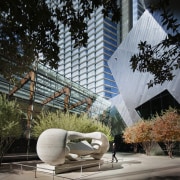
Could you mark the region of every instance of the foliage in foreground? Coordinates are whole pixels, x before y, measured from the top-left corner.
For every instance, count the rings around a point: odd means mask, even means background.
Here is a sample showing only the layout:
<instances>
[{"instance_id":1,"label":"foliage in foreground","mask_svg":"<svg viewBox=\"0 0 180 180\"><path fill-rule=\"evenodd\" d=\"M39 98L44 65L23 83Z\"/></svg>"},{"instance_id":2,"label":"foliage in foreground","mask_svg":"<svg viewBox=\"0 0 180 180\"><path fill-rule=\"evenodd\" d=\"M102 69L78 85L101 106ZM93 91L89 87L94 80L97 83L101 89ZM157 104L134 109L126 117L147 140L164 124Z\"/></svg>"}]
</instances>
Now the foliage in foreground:
<instances>
[{"instance_id":1,"label":"foliage in foreground","mask_svg":"<svg viewBox=\"0 0 180 180\"><path fill-rule=\"evenodd\" d=\"M141 41L138 45L139 52L131 57L130 61L133 71L137 70L140 72L147 72L153 75L153 79L152 79L147 83L148 87L148 88L152 87L157 84L162 84L166 81L172 81L175 76L175 70L179 71L180 65L180 48L179 50L180 44L180 35L179 31L180 29L180 25L179 18L174 17L173 11L171 11L169 7L171 2L167 0L159 0L161 1L157 1L151 2L149 9L153 12L158 10L161 14L160 15L162 19L161 22L163 28L165 28L168 33L165 39L154 45L149 44L147 41Z\"/></svg>"},{"instance_id":2,"label":"foliage in foreground","mask_svg":"<svg viewBox=\"0 0 180 180\"><path fill-rule=\"evenodd\" d=\"M7 79L28 73L36 59L45 65L48 65L52 68L57 69L60 61L59 51L60 52L59 42L62 38L59 35L63 25L68 30L71 36L72 43L75 46L86 46L88 41L87 24L93 14L98 8L102 7L102 13L105 17L109 16L114 21L118 21L120 18L120 8L117 4L116 0L112 1L111 0L101 1L94 1L55 0L51 1L41 0L32 0L28 1L22 0L7 0L1 1L0 12L0 59L1 63L0 72ZM75 5L79 3L79 8Z\"/></svg>"},{"instance_id":3,"label":"foliage in foreground","mask_svg":"<svg viewBox=\"0 0 180 180\"><path fill-rule=\"evenodd\" d=\"M19 107L19 106L16 101L8 101L8 100L5 95L0 95L0 154L1 162L4 155L10 147L15 140L21 136L23 131L22 124L22 116L23 114Z\"/></svg>"},{"instance_id":4,"label":"foliage in foreground","mask_svg":"<svg viewBox=\"0 0 180 180\"><path fill-rule=\"evenodd\" d=\"M109 140L112 140L111 132L110 128L106 126L101 124L101 123L90 118L88 118L86 114L78 116L79 115L74 114L64 113L60 111L55 111L57 112L41 112L41 114L37 116L37 118L34 122L32 130L32 135L36 138L38 138L41 133L45 130L51 128L57 128L64 129L68 131L75 131L85 133L93 132L98 131L103 133L107 136Z\"/></svg>"}]
</instances>

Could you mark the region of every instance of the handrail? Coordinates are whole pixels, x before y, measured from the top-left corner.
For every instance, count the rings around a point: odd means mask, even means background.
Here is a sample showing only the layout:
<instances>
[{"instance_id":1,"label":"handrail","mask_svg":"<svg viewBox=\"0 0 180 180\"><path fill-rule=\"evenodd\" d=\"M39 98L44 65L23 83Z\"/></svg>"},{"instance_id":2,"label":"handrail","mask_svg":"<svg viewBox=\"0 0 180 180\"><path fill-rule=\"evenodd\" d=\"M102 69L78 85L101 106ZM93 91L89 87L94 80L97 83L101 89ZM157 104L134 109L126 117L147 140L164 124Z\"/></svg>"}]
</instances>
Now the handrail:
<instances>
[{"instance_id":1,"label":"handrail","mask_svg":"<svg viewBox=\"0 0 180 180\"><path fill-rule=\"evenodd\" d=\"M39 171L44 173L48 173L44 171L43 170L52 171L53 180L54 180L54 176L56 176L55 170L50 169L46 168L40 167L37 168L36 166L26 165L21 163L17 163L13 162L14 163L8 163L10 164L10 168L12 171L13 167L11 166L15 165L20 166L20 169L22 173L23 171L23 167L33 168L31 169L33 169L35 174L34 175L35 178L37 178L37 171ZM101 167L101 165L102 161L98 161L100 162L89 163L78 165L73 166L69 167L64 167L61 169L68 169L77 168L76 171L79 167L80 171L80 178L82 175L83 171L83 167L85 167L95 165L95 166L98 165L98 169L102 168ZM58 177L61 177L65 179L71 179L71 178L60 176L58 173ZM103 163L108 163L108 161L104 161ZM7 162L6 164L8 164ZM42 171L41 170L42 168Z\"/></svg>"}]
</instances>

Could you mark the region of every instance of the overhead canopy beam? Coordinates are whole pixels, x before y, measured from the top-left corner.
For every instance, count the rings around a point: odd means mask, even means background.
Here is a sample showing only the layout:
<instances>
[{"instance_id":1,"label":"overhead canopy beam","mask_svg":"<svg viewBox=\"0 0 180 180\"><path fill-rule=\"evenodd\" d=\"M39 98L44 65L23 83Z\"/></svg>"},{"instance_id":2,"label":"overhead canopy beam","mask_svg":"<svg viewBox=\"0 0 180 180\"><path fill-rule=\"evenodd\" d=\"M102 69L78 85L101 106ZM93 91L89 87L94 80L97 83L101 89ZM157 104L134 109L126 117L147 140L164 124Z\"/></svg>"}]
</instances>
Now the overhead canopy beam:
<instances>
[{"instance_id":1,"label":"overhead canopy beam","mask_svg":"<svg viewBox=\"0 0 180 180\"><path fill-rule=\"evenodd\" d=\"M87 98L87 104L86 111L88 112L89 111L91 107L93 102L91 98Z\"/></svg>"},{"instance_id":2,"label":"overhead canopy beam","mask_svg":"<svg viewBox=\"0 0 180 180\"><path fill-rule=\"evenodd\" d=\"M23 87L30 79L31 78L30 75L31 77L31 72L29 72L25 77L21 79L19 84L21 85L17 86L17 85L10 91L9 96L11 96L17 91Z\"/></svg>"},{"instance_id":3,"label":"overhead canopy beam","mask_svg":"<svg viewBox=\"0 0 180 180\"><path fill-rule=\"evenodd\" d=\"M25 77L20 80L19 86L16 86L10 91L9 96L11 96L20 89L29 81L30 81L29 92L30 93L29 96L29 104L27 112L27 121L26 138L29 139L30 137L31 122L32 118L33 109L33 105L35 90L35 73L34 71L30 71Z\"/></svg>"},{"instance_id":4,"label":"overhead canopy beam","mask_svg":"<svg viewBox=\"0 0 180 180\"><path fill-rule=\"evenodd\" d=\"M64 101L64 112L66 112L67 111L69 106L70 93L70 91L71 93L70 88L66 88L65 91L64 95L65 93Z\"/></svg>"},{"instance_id":5,"label":"overhead canopy beam","mask_svg":"<svg viewBox=\"0 0 180 180\"><path fill-rule=\"evenodd\" d=\"M92 104L92 99L90 98L87 98L83 99L83 100L76 103L70 106L69 109L70 110L79 106L85 103L87 103L88 104L86 110L88 111L90 108Z\"/></svg>"},{"instance_id":6,"label":"overhead canopy beam","mask_svg":"<svg viewBox=\"0 0 180 180\"><path fill-rule=\"evenodd\" d=\"M63 88L57 92L56 92L51 96L44 100L42 103L44 105L56 98L62 95L63 94L67 95L65 96L64 105L66 107L67 107L69 102L70 90L70 88L69 87L65 87Z\"/></svg>"},{"instance_id":7,"label":"overhead canopy beam","mask_svg":"<svg viewBox=\"0 0 180 180\"><path fill-rule=\"evenodd\" d=\"M36 72L32 71L29 73L30 77L30 81L31 79L30 84L30 88L29 86L30 90L29 99L29 104L27 116L28 116L27 123L27 131L26 138L29 139L30 139L30 135L31 123L33 116L32 118L33 112L33 104L34 100L35 88L35 73Z\"/></svg>"}]
</instances>

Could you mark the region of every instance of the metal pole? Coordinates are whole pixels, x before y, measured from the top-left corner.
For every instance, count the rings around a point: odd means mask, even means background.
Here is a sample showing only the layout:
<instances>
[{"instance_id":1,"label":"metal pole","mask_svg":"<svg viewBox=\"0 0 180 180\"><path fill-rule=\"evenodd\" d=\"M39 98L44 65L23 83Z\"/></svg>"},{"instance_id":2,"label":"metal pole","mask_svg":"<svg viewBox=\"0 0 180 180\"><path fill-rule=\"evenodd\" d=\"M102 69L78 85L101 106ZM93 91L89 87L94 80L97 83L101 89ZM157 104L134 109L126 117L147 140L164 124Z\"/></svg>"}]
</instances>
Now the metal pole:
<instances>
[{"instance_id":1,"label":"metal pole","mask_svg":"<svg viewBox=\"0 0 180 180\"><path fill-rule=\"evenodd\" d=\"M53 169L53 180L54 180L55 169L54 171Z\"/></svg>"},{"instance_id":2,"label":"metal pole","mask_svg":"<svg viewBox=\"0 0 180 180\"><path fill-rule=\"evenodd\" d=\"M37 178L37 172L35 167L35 178Z\"/></svg>"},{"instance_id":3,"label":"metal pole","mask_svg":"<svg viewBox=\"0 0 180 180\"><path fill-rule=\"evenodd\" d=\"M10 163L10 170L11 172L13 168L12 167L12 163Z\"/></svg>"},{"instance_id":4,"label":"metal pole","mask_svg":"<svg viewBox=\"0 0 180 180\"><path fill-rule=\"evenodd\" d=\"M81 171L80 178L82 175L82 164L81 167Z\"/></svg>"},{"instance_id":5,"label":"metal pole","mask_svg":"<svg viewBox=\"0 0 180 180\"><path fill-rule=\"evenodd\" d=\"M23 170L22 165L21 163L21 174L23 174Z\"/></svg>"}]
</instances>

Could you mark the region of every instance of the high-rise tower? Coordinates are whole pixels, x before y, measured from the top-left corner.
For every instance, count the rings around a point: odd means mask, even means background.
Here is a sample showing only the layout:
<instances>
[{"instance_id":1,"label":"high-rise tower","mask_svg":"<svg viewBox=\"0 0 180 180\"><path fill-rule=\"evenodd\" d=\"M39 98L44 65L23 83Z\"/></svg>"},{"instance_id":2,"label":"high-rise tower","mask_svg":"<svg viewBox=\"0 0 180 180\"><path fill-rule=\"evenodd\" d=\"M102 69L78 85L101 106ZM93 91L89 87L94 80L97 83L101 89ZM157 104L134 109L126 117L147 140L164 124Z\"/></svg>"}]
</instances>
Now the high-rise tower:
<instances>
[{"instance_id":1,"label":"high-rise tower","mask_svg":"<svg viewBox=\"0 0 180 180\"><path fill-rule=\"evenodd\" d=\"M60 34L61 40L59 43L61 48L60 57L61 60L59 70L58 68L59 73L70 79L75 82L98 94L107 99L111 98L115 96L119 93L117 86L112 75L107 62L114 52L118 46L120 42L120 36L122 31L128 33L132 26L131 24L127 30L125 27L126 22L123 19L121 27L124 27L124 30L118 28L117 24L112 22L110 18L104 18L101 12L101 7L92 14L92 18L88 22L88 29L87 29L89 37L86 49L85 47L77 48L73 48L73 42L71 41L71 37L69 32L67 28L62 25ZM122 12L124 15L121 17L125 19L129 17L132 24L132 8L128 7L132 6L133 1L126 0L129 2L125 8L122 0L118 3L122 4ZM128 11L131 16L126 17L125 13L126 7L130 9ZM78 9L78 4L76 4L76 5Z\"/></svg>"},{"instance_id":2,"label":"high-rise tower","mask_svg":"<svg viewBox=\"0 0 180 180\"><path fill-rule=\"evenodd\" d=\"M121 10L121 19L118 25L118 44L120 44L125 38L129 32L136 23L139 18L140 18L144 11L144 9L143 5L142 0L119 0L118 3L120 4Z\"/></svg>"}]
</instances>

